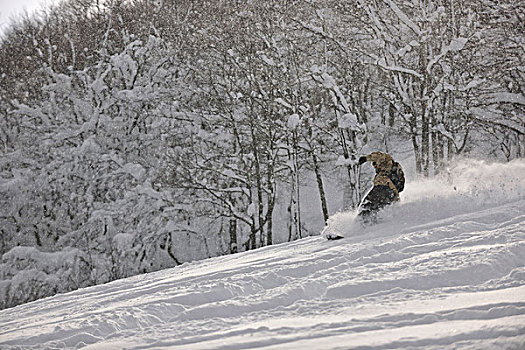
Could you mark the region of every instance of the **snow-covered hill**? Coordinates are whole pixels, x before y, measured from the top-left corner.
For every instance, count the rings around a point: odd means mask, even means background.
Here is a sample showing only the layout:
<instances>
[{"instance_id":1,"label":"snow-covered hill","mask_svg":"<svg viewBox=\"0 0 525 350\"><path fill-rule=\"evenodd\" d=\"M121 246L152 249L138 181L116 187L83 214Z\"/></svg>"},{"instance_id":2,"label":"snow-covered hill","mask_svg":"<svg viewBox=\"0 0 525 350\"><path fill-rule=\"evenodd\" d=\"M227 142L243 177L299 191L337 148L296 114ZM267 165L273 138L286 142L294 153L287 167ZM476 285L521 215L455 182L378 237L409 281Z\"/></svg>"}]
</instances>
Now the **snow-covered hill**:
<instances>
[{"instance_id":1,"label":"snow-covered hill","mask_svg":"<svg viewBox=\"0 0 525 350\"><path fill-rule=\"evenodd\" d=\"M353 213L342 213L331 217L329 229L345 234L347 238L337 241L327 241L318 236L248 252L185 264L178 267L80 290L0 311L0 349L29 348L144 349L148 348L195 349L513 349L525 349L525 185L523 161L505 165L469 164L449 172L447 181L412 182L403 193L402 203L388 210L379 225L366 229L353 225Z\"/></svg>"}]
</instances>

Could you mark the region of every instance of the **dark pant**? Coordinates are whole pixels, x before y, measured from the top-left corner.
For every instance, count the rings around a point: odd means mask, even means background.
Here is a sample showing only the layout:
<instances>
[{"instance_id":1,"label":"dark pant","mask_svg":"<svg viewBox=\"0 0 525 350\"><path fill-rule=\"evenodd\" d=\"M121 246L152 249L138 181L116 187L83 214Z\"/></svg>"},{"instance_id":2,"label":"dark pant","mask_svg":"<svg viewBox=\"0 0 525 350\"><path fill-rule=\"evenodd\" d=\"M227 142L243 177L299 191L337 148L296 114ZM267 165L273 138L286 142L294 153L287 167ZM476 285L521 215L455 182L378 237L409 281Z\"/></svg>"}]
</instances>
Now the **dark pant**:
<instances>
[{"instance_id":1,"label":"dark pant","mask_svg":"<svg viewBox=\"0 0 525 350\"><path fill-rule=\"evenodd\" d=\"M362 201L359 208L358 215L358 219L362 221L365 224L375 224L377 221L377 212L394 201L395 195L394 191L390 187L381 185L382 186L374 186L368 193Z\"/></svg>"}]
</instances>

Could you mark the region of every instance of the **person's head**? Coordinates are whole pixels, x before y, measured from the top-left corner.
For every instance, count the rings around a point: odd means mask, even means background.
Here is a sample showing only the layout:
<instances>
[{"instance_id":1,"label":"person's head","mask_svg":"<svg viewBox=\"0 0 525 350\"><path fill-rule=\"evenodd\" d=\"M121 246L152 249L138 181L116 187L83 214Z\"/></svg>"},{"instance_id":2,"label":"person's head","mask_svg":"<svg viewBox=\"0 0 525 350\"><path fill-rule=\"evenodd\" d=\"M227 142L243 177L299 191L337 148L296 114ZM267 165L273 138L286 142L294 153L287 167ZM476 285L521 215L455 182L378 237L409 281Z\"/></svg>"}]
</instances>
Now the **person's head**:
<instances>
[{"instance_id":1,"label":"person's head","mask_svg":"<svg viewBox=\"0 0 525 350\"><path fill-rule=\"evenodd\" d=\"M391 156L385 153L381 152L374 152L367 156L367 157L371 162L372 165L376 171L376 172L385 171L389 171L392 169L393 165L393 160Z\"/></svg>"}]
</instances>

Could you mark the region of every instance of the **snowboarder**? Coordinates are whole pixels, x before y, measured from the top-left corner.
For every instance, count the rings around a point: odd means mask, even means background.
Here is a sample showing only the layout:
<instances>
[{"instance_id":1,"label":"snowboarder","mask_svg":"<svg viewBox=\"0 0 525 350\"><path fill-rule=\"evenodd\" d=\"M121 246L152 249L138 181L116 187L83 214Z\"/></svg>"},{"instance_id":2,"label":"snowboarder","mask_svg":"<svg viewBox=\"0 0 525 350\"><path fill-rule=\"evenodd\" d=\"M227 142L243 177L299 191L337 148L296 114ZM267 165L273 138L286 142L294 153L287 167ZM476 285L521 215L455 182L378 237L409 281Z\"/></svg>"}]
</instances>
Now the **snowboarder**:
<instances>
[{"instance_id":1,"label":"snowboarder","mask_svg":"<svg viewBox=\"0 0 525 350\"><path fill-rule=\"evenodd\" d=\"M399 194L404 188L405 179L401 165L395 161L390 155L382 152L373 152L373 153L360 157L358 161L360 165L370 161L376 172L373 182L373 186L362 201L358 209L357 220L364 225L369 225L377 222L377 214L379 210L399 200ZM336 229L332 228L328 225L323 231L324 237L329 240L335 240L344 238Z\"/></svg>"},{"instance_id":2,"label":"snowboarder","mask_svg":"<svg viewBox=\"0 0 525 350\"><path fill-rule=\"evenodd\" d=\"M395 161L390 155L382 152L374 152L365 156L359 157L359 165L365 164L363 163L370 161L376 172L373 182L373 187L361 202L358 213L358 219L365 224L372 224L377 222L377 212L386 206L399 200L399 194L404 188L405 179L401 165Z\"/></svg>"}]
</instances>

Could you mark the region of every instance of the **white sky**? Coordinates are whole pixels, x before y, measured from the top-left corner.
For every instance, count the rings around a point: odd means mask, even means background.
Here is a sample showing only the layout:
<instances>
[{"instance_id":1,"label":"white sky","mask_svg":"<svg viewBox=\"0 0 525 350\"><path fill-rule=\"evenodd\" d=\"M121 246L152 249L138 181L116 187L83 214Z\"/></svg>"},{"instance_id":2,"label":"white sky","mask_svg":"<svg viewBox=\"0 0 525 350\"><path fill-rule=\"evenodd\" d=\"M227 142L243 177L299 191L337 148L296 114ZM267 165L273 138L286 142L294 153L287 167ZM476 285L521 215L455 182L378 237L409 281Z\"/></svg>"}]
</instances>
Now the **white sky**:
<instances>
[{"instance_id":1,"label":"white sky","mask_svg":"<svg viewBox=\"0 0 525 350\"><path fill-rule=\"evenodd\" d=\"M9 24L11 18L18 15L23 14L26 9L30 13L31 13L39 9L44 5L48 5L59 2L57 0L0 0L0 34L3 33L4 28Z\"/></svg>"}]
</instances>

